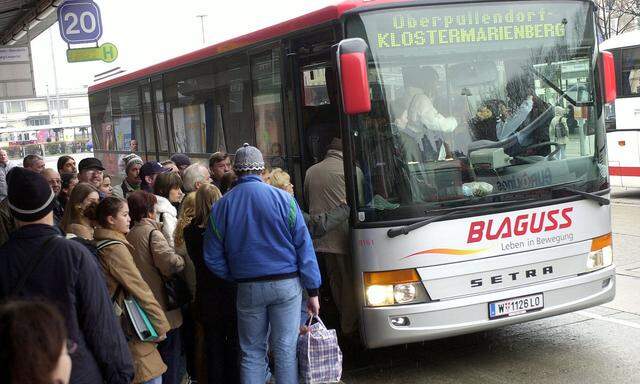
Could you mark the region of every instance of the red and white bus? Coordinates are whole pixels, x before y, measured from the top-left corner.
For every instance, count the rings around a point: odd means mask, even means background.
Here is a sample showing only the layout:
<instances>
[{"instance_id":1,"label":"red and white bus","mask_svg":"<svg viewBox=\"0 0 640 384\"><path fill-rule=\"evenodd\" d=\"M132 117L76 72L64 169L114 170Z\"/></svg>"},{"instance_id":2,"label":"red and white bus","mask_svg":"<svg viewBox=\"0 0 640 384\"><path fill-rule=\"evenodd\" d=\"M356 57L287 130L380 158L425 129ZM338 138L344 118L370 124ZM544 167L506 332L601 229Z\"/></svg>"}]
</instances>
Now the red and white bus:
<instances>
[{"instance_id":1,"label":"red and white bus","mask_svg":"<svg viewBox=\"0 0 640 384\"><path fill-rule=\"evenodd\" d=\"M233 151L247 141L259 147L271 165L285 168L292 176L299 201L304 201L302 184L306 169L323 158L323 146L337 135L343 142L353 270L353 287L358 302L361 335L366 347L376 347L432 339L473 332L583 309L612 300L615 294L615 269L612 256L605 109L615 98L614 57L598 50L593 2L576 0L516 1L435 1L351 0L89 87L95 151L111 173L117 172L117 158L129 150L130 141L136 139L144 158L162 160L179 151L204 160L216 150Z\"/></svg>"},{"instance_id":2,"label":"red and white bus","mask_svg":"<svg viewBox=\"0 0 640 384\"><path fill-rule=\"evenodd\" d=\"M609 167L611 183L614 186L640 188L640 31L633 31L610 38L600 45L600 49L613 53L615 61L618 94L614 107L608 111L607 132L609 151Z\"/></svg>"}]
</instances>

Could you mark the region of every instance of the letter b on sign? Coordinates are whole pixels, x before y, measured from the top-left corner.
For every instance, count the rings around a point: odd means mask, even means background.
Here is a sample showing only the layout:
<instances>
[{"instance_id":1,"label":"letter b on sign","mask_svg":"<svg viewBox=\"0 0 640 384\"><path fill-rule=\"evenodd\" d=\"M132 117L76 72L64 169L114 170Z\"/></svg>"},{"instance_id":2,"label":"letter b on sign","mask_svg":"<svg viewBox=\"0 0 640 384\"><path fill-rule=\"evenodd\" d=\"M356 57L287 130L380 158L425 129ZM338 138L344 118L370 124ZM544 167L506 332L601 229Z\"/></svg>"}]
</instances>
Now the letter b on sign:
<instances>
[{"instance_id":1,"label":"letter b on sign","mask_svg":"<svg viewBox=\"0 0 640 384\"><path fill-rule=\"evenodd\" d=\"M482 221L475 221L470 224L468 236L467 243L472 243L481 241L483 238L484 229L485 223Z\"/></svg>"},{"instance_id":2,"label":"letter b on sign","mask_svg":"<svg viewBox=\"0 0 640 384\"><path fill-rule=\"evenodd\" d=\"M62 39L69 44L80 44L97 42L101 37L102 33L101 18L100 11L97 5L90 0L68 0L58 8L58 20Z\"/></svg>"}]
</instances>

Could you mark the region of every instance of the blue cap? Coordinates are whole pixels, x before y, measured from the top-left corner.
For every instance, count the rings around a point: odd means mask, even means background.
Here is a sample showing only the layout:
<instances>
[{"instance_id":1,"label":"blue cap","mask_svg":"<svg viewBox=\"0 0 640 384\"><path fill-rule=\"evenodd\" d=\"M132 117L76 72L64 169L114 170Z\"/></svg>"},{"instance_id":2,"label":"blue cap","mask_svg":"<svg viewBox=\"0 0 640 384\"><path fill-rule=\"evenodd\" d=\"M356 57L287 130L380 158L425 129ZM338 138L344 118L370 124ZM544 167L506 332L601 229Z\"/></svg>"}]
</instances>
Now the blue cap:
<instances>
[{"instance_id":1,"label":"blue cap","mask_svg":"<svg viewBox=\"0 0 640 384\"><path fill-rule=\"evenodd\" d=\"M140 169L139 176L143 181L145 176L151 176L156 174L165 173L171 171L170 169L162 166L159 162L153 161L149 161L142 165Z\"/></svg>"}]
</instances>

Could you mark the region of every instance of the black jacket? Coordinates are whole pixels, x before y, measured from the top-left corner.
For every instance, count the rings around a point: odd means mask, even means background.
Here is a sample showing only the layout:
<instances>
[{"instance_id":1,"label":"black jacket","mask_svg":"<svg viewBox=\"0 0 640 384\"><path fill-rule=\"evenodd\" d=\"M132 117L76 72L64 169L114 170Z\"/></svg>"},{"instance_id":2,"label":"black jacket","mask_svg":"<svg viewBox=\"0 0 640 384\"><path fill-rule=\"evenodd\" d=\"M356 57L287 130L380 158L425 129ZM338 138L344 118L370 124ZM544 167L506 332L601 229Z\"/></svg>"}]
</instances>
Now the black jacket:
<instances>
[{"instance_id":1,"label":"black jacket","mask_svg":"<svg viewBox=\"0 0 640 384\"><path fill-rule=\"evenodd\" d=\"M235 302L236 300L236 284L221 279L212 273L205 264L203 254L203 240L204 228L197 227L193 222L185 228L183 233L188 255L192 260L194 264L196 273L196 297L195 299L200 319L205 325L214 325L219 328L221 324L232 324L235 330L236 318Z\"/></svg>"},{"instance_id":2,"label":"black jacket","mask_svg":"<svg viewBox=\"0 0 640 384\"><path fill-rule=\"evenodd\" d=\"M79 243L63 238L56 227L40 224L24 226L10 234L9 241L0 248L0 300L5 300L20 279L30 259L43 251L47 253L28 279L21 293L16 296L24 298L41 298L50 301L58 308L65 319L70 339L78 345L77 351L71 355L73 366L71 377L71 384L93 384L105 382L111 384L130 383L134 376L133 364L126 340L114 313L103 276L94 258L88 250ZM40 249L46 240L57 235L47 246L47 250Z\"/></svg>"}]
</instances>

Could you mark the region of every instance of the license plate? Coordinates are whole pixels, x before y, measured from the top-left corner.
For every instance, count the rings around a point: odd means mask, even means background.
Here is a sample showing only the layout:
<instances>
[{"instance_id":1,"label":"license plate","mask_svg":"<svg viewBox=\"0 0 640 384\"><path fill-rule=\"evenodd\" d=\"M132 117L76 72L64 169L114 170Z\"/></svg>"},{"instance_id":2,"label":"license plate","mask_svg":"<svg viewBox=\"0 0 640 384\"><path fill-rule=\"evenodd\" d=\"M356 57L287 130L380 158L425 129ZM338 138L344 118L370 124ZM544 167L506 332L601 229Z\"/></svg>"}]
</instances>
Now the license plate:
<instances>
[{"instance_id":1,"label":"license plate","mask_svg":"<svg viewBox=\"0 0 640 384\"><path fill-rule=\"evenodd\" d=\"M489 303L489 319L493 319L520 315L532 311L542 309L544 305L543 293L537 294L493 302Z\"/></svg>"}]
</instances>

